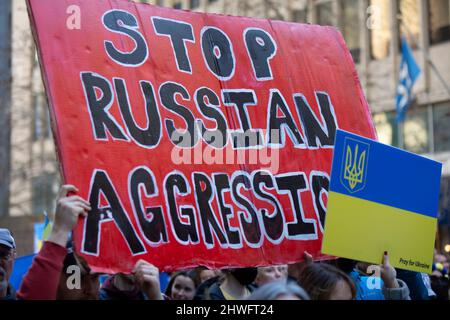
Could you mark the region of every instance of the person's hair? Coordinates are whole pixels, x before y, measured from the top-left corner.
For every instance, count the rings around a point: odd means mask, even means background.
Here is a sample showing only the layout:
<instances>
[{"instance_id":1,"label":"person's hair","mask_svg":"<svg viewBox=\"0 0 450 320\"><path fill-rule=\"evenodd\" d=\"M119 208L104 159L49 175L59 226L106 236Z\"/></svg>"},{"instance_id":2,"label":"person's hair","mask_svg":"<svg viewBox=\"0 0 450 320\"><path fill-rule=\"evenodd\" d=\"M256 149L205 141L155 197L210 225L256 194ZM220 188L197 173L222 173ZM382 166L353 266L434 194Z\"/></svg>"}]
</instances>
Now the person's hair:
<instances>
[{"instance_id":1,"label":"person's hair","mask_svg":"<svg viewBox=\"0 0 450 320\"><path fill-rule=\"evenodd\" d=\"M261 286L252 293L248 298L248 300L273 300L277 299L280 295L293 295L297 297L302 300L310 300L309 296L305 290L298 285L293 282L275 281L276 282L271 282Z\"/></svg>"},{"instance_id":2,"label":"person's hair","mask_svg":"<svg viewBox=\"0 0 450 320\"><path fill-rule=\"evenodd\" d=\"M70 234L69 239L66 244L67 253L63 262L63 267L62 272L66 274L69 267L73 265L77 266L78 265L78 261L76 259L73 244L72 237Z\"/></svg>"},{"instance_id":3,"label":"person's hair","mask_svg":"<svg viewBox=\"0 0 450 320\"><path fill-rule=\"evenodd\" d=\"M331 265L323 263L313 263L305 266L300 274L298 281L301 287L303 287L309 295L312 300L328 300L337 283L342 280L346 282L350 288L353 300L356 295L356 289L354 284L350 277L342 271Z\"/></svg>"},{"instance_id":4,"label":"person's hair","mask_svg":"<svg viewBox=\"0 0 450 320\"><path fill-rule=\"evenodd\" d=\"M337 258L339 259L335 260L335 264L332 264L342 271L347 274L351 273L356 267L357 263L357 261L349 259L343 258Z\"/></svg>"},{"instance_id":5,"label":"person's hair","mask_svg":"<svg viewBox=\"0 0 450 320\"><path fill-rule=\"evenodd\" d=\"M77 266L78 264L73 251L70 252L66 254L68 255L66 255L63 263L63 267L62 272L66 274L69 267L73 265Z\"/></svg>"},{"instance_id":6,"label":"person's hair","mask_svg":"<svg viewBox=\"0 0 450 320\"><path fill-rule=\"evenodd\" d=\"M209 269L203 266L199 266L197 267L191 271L190 270L190 274L192 275L196 288L197 287L201 284L201 278L200 276L202 271L206 270L210 270Z\"/></svg>"},{"instance_id":7,"label":"person's hair","mask_svg":"<svg viewBox=\"0 0 450 320\"><path fill-rule=\"evenodd\" d=\"M193 281L194 285L194 290L196 290L197 284L196 286L195 278L193 272L193 270L183 270L174 273L171 275L170 280L167 286L165 293L169 298L172 298L172 289L174 282L177 277L182 276L190 278Z\"/></svg>"}]
</instances>

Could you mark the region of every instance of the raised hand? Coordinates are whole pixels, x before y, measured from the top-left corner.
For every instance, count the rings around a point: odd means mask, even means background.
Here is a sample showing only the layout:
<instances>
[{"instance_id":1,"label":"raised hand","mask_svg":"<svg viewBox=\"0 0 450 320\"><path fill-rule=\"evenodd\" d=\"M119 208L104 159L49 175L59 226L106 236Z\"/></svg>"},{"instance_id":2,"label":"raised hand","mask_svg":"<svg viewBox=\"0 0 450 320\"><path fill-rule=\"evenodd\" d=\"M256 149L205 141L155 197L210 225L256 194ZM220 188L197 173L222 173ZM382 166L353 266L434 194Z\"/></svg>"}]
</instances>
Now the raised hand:
<instances>
[{"instance_id":1,"label":"raised hand","mask_svg":"<svg viewBox=\"0 0 450 320\"><path fill-rule=\"evenodd\" d=\"M386 288L399 288L399 285L396 276L396 272L395 268L392 267L389 262L389 256L386 250L384 253L380 271L381 273L381 277L383 281Z\"/></svg>"},{"instance_id":2,"label":"raised hand","mask_svg":"<svg viewBox=\"0 0 450 320\"><path fill-rule=\"evenodd\" d=\"M160 288L159 274L159 270L153 265L143 260L139 260L136 264L132 272L134 274L136 283L139 287L141 291L145 293L150 300L163 300Z\"/></svg>"},{"instance_id":3,"label":"raised hand","mask_svg":"<svg viewBox=\"0 0 450 320\"><path fill-rule=\"evenodd\" d=\"M58 196L54 222L48 241L53 242L65 247L68 239L69 233L73 228L77 222L79 215L85 217L91 209L89 202L76 195L68 196L68 194L78 192L78 189L72 185L63 185Z\"/></svg>"}]
</instances>

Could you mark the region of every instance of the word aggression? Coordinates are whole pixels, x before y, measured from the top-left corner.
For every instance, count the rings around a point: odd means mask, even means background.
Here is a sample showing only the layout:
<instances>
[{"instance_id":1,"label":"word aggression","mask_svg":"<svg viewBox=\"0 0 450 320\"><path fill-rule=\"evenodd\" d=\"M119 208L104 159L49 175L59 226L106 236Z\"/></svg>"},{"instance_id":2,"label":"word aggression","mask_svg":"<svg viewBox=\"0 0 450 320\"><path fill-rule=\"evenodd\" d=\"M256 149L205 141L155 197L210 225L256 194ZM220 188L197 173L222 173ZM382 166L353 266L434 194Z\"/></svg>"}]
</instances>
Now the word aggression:
<instances>
[{"instance_id":1,"label":"word aggression","mask_svg":"<svg viewBox=\"0 0 450 320\"><path fill-rule=\"evenodd\" d=\"M139 223L140 234L134 229L111 180L106 171L98 170L93 173L89 199L92 209L87 218L84 230L82 252L87 254L98 255L101 223L113 221L124 237L132 255L146 253L142 240L153 246L168 243L168 229L172 234L177 242L183 245L198 245L202 243L208 248L214 247L214 238L222 248L241 249L244 243L251 248L259 248L265 240L278 245L283 239L300 240L313 240L318 238L318 227L315 219L306 219L302 204L301 196L303 192L311 192L317 220L322 231L325 219L325 208L322 195L328 193L329 179L328 174L321 172L312 172L309 178L302 172L274 176L268 171L255 171L251 174L241 171L235 172L231 177L225 173L216 173L211 177L202 172L193 172L191 179L195 189L190 191L190 183L183 173L175 171L166 176L162 186L158 187L153 173L148 167L142 166L131 171L128 178L128 188L134 216ZM145 208L142 203L141 190L148 197L159 197L161 188L166 204ZM178 206L177 199L191 195L195 196L195 206ZM229 193L233 201L241 209L235 213L223 198ZM283 196L289 197L290 207L283 208L279 200ZM238 215L239 228L232 227L228 221ZM266 204L263 208L258 208L253 201L253 196ZM213 200L218 204L220 215L215 215L212 205ZM287 222L286 211L294 212L293 222ZM99 199L102 194L109 205L101 205ZM276 192L276 196L265 190L272 190ZM204 242L200 242L200 231Z\"/></svg>"}]
</instances>

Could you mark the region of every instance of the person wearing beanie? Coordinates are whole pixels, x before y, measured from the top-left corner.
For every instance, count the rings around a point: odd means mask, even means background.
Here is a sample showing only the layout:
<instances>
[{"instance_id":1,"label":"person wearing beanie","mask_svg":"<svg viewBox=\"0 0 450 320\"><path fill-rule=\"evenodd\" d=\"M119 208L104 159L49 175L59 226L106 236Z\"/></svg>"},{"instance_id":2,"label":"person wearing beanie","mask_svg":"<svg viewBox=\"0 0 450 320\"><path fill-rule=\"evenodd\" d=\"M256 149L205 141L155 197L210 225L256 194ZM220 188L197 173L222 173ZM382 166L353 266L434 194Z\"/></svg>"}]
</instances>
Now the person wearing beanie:
<instances>
[{"instance_id":1,"label":"person wearing beanie","mask_svg":"<svg viewBox=\"0 0 450 320\"><path fill-rule=\"evenodd\" d=\"M16 294L14 289L9 282L13 269L14 261L16 254L16 247L14 239L11 233L8 229L0 228L0 300L16 300Z\"/></svg>"}]
</instances>

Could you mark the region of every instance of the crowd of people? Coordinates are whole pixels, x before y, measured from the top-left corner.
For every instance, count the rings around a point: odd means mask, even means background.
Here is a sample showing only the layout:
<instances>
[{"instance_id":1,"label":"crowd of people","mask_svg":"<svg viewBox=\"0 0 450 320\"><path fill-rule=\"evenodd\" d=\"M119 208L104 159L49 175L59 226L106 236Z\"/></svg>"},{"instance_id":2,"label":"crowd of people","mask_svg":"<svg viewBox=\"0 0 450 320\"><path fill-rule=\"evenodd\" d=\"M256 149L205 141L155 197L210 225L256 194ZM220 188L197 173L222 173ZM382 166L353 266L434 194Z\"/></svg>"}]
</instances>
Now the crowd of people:
<instances>
[{"instance_id":1,"label":"crowd of people","mask_svg":"<svg viewBox=\"0 0 450 320\"><path fill-rule=\"evenodd\" d=\"M0 300L82 300L87 299L112 300L301 300L449 300L449 261L445 255L435 252L432 275L393 268L389 262L389 252L382 253L382 264L374 268L366 263L342 258L314 263L311 254L305 251L303 262L290 265L283 265L252 268L231 268L220 270L213 270L200 266L194 269L178 271L170 274L170 280L164 292L161 287L159 269L145 260L138 260L130 274L118 273L109 276L100 284L100 274L92 272L85 260L74 251L69 236L80 215L85 216L91 208L87 201L76 195L71 195L78 191L75 186L65 185L61 189L57 202L53 227L51 233L34 259L17 292L9 282L16 254L16 244L9 230L0 228ZM70 285L71 270L74 266L80 269L80 278L78 285Z\"/></svg>"}]
</instances>

